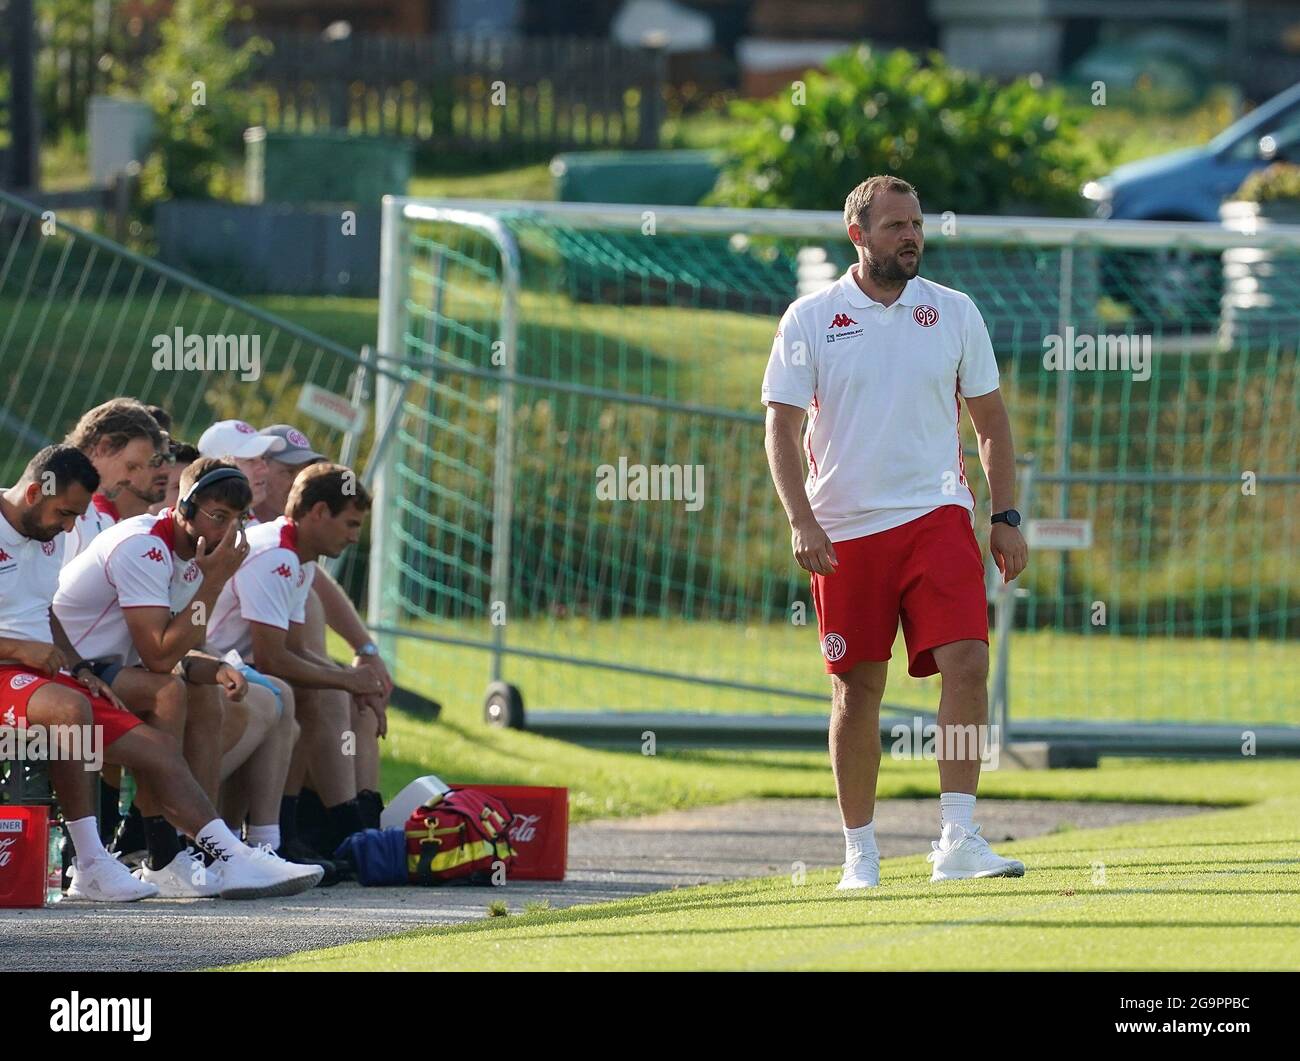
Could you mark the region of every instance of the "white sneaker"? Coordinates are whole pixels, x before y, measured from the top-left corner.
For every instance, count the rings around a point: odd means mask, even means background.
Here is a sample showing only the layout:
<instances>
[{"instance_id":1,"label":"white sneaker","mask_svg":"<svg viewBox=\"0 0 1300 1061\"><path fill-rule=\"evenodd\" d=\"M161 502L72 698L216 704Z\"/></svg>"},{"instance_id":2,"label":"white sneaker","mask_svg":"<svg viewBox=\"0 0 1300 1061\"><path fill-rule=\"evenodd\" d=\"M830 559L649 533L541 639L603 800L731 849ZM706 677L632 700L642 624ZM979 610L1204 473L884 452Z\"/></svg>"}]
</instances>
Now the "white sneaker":
<instances>
[{"instance_id":1,"label":"white sneaker","mask_svg":"<svg viewBox=\"0 0 1300 1061\"><path fill-rule=\"evenodd\" d=\"M979 834L981 826L975 825L971 831L950 822L944 828L940 841L932 843L932 851L926 859L934 865L931 882L955 879L994 877L1019 877L1024 875L1026 866L1020 861L1001 857L992 852L986 840Z\"/></svg>"},{"instance_id":2,"label":"white sneaker","mask_svg":"<svg viewBox=\"0 0 1300 1061\"><path fill-rule=\"evenodd\" d=\"M879 850L873 847L867 850L851 849L847 855L844 865L842 878L837 886L836 891L854 890L877 887L879 883Z\"/></svg>"},{"instance_id":3,"label":"white sneaker","mask_svg":"<svg viewBox=\"0 0 1300 1061\"><path fill-rule=\"evenodd\" d=\"M167 898L198 898L215 897L221 888L218 876L205 866L201 856L189 848L183 848L165 868L155 871L150 869L146 860L135 872L135 876L142 881L156 886L160 895Z\"/></svg>"},{"instance_id":4,"label":"white sneaker","mask_svg":"<svg viewBox=\"0 0 1300 1061\"><path fill-rule=\"evenodd\" d=\"M287 862L276 855L267 844L213 864L209 871L210 875L215 871L219 884L219 896L224 899L252 899L293 895L314 887L324 875L324 867L315 865L301 865Z\"/></svg>"},{"instance_id":5,"label":"white sneaker","mask_svg":"<svg viewBox=\"0 0 1300 1061\"><path fill-rule=\"evenodd\" d=\"M85 864L74 861L70 874L70 885L65 894L66 899L102 902L129 902L156 896L160 891L155 885L141 881L134 877L126 866L114 857L96 859Z\"/></svg>"}]
</instances>

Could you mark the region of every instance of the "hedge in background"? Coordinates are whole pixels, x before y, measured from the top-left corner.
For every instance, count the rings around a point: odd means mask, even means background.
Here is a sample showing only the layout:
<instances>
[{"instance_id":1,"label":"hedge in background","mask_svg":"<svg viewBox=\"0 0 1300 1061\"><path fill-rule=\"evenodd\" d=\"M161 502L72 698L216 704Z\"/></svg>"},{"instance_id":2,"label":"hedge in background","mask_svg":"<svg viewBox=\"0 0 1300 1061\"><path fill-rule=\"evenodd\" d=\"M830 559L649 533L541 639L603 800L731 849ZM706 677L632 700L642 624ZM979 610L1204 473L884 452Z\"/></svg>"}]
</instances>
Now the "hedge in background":
<instances>
[{"instance_id":1,"label":"hedge in background","mask_svg":"<svg viewBox=\"0 0 1300 1061\"><path fill-rule=\"evenodd\" d=\"M840 209L848 191L867 176L888 171L917 185L927 212L1077 214L1083 209L1078 189L1088 177L1107 166L1103 148L1088 141L1081 132L1088 111L1069 103L1062 88L1044 89L1037 75L1005 85L949 66L937 52L923 62L910 51L879 53L864 45L826 61L826 72L809 71L790 91L765 101L736 101L730 111L741 127L730 147L727 166L709 201L726 206Z\"/></svg>"}]
</instances>

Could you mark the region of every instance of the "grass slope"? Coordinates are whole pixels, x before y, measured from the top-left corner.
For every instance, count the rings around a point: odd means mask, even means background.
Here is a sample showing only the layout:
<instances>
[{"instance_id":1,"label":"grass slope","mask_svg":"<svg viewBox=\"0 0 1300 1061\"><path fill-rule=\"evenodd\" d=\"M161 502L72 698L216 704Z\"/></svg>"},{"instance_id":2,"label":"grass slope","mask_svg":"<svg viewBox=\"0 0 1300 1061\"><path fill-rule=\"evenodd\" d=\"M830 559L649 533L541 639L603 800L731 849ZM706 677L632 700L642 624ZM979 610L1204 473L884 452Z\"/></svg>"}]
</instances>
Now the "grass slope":
<instances>
[{"instance_id":1,"label":"grass slope","mask_svg":"<svg viewBox=\"0 0 1300 1061\"><path fill-rule=\"evenodd\" d=\"M1023 842L998 844L999 851L1027 862L1025 878L929 884L927 863L915 856L884 861L881 887L867 894L840 895L833 890L836 871L811 872L801 883L782 877L667 891L636 899L559 911L541 910L262 961L237 968L268 970L644 970L1012 969L1043 970L1300 969L1300 859L1297 855L1300 777L1292 764L1126 764L1101 771L992 776L988 788L1001 794L1064 791L1192 792L1224 799L1267 797L1255 805L1179 819L1095 830L1066 831ZM886 770L882 792L898 791L909 771Z\"/></svg>"}]
</instances>

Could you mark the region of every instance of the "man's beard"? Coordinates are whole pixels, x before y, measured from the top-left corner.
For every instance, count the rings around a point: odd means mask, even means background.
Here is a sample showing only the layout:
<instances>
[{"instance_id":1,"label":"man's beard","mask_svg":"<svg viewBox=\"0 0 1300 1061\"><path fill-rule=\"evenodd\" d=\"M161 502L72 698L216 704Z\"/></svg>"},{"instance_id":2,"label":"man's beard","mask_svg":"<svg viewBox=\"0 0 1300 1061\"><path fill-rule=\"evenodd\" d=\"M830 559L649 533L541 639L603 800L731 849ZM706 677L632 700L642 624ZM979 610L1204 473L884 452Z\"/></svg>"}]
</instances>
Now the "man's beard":
<instances>
[{"instance_id":1,"label":"man's beard","mask_svg":"<svg viewBox=\"0 0 1300 1061\"><path fill-rule=\"evenodd\" d=\"M20 516L21 532L27 539L42 542L51 542L64 530L61 524L56 524L51 527L40 524L34 511L29 510Z\"/></svg>"},{"instance_id":2,"label":"man's beard","mask_svg":"<svg viewBox=\"0 0 1300 1061\"><path fill-rule=\"evenodd\" d=\"M165 495L165 487L161 490L154 489L152 485L148 491L143 492L136 488L133 484L127 483L117 491L113 498L115 500L123 494L128 494L147 506L154 504L164 499Z\"/></svg>"},{"instance_id":3,"label":"man's beard","mask_svg":"<svg viewBox=\"0 0 1300 1061\"><path fill-rule=\"evenodd\" d=\"M916 261L909 266L901 262L897 254L882 260L870 255L867 260L868 277L881 286L888 288L900 286L918 274L921 257L921 251L916 249Z\"/></svg>"}]
</instances>

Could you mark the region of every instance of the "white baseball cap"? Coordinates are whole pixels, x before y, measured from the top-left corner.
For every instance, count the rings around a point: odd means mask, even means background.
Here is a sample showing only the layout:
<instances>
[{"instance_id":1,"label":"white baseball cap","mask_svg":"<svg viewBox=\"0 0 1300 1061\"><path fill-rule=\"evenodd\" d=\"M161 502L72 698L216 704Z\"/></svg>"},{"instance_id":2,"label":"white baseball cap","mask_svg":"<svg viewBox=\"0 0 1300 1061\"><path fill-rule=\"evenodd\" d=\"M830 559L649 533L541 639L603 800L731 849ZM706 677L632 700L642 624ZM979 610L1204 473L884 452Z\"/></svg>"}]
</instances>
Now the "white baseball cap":
<instances>
[{"instance_id":1,"label":"white baseball cap","mask_svg":"<svg viewBox=\"0 0 1300 1061\"><path fill-rule=\"evenodd\" d=\"M215 423L204 432L197 443L201 456L219 458L229 456L244 459L259 457L282 450L286 445L284 439L260 434L249 424L241 420L231 419Z\"/></svg>"}]
</instances>

